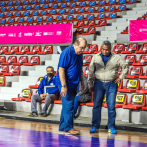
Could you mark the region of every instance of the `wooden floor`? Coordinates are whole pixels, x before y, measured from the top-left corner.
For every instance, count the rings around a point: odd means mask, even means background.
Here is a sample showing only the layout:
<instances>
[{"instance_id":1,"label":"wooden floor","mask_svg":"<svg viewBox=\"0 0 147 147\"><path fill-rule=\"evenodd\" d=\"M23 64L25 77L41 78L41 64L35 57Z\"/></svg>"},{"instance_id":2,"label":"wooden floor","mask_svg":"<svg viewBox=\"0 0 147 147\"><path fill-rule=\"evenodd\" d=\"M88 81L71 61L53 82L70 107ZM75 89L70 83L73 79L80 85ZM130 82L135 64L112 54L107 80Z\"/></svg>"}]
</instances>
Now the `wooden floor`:
<instances>
[{"instance_id":1,"label":"wooden floor","mask_svg":"<svg viewBox=\"0 0 147 147\"><path fill-rule=\"evenodd\" d=\"M118 131L118 134L116 135L111 134L107 133L107 130L103 130L101 129L99 133L91 134L89 132L90 128L78 127L74 127L77 129L81 132L79 136L71 136L63 134L59 134L58 129L58 125L54 124L50 124L33 122L14 120L0 118L0 147L81 147L133 147L147 147L147 134L143 133L130 132L124 131Z\"/></svg>"}]
</instances>

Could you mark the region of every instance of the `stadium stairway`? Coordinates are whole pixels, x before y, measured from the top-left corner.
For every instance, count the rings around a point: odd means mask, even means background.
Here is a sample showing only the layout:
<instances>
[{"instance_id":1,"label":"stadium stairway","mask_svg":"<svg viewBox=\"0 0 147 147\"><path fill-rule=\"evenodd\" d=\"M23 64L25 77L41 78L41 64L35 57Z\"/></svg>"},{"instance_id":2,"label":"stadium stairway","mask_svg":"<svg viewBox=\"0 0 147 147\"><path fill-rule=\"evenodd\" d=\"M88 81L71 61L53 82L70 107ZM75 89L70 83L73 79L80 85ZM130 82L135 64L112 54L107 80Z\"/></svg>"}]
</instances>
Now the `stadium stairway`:
<instances>
[{"instance_id":1,"label":"stadium stairway","mask_svg":"<svg viewBox=\"0 0 147 147\"><path fill-rule=\"evenodd\" d=\"M126 5L126 7L131 9L133 10L126 11L126 14L121 17L123 18L118 18L114 19L117 21L111 23L113 24L110 26L105 26L105 30L103 31L101 31L100 35L98 35L96 36L96 40L91 42L93 43L91 44L98 44L99 48L101 45L103 40L108 40L112 42L113 44L122 42L121 40L121 36L119 40L117 40L117 34L118 34L123 31L127 27L129 23L127 22L130 20L137 20L137 18L142 16L142 15L146 14L146 10L147 2L146 0L141 0L140 3L136 3L132 5ZM125 40L125 37L124 38Z\"/></svg>"}]
</instances>

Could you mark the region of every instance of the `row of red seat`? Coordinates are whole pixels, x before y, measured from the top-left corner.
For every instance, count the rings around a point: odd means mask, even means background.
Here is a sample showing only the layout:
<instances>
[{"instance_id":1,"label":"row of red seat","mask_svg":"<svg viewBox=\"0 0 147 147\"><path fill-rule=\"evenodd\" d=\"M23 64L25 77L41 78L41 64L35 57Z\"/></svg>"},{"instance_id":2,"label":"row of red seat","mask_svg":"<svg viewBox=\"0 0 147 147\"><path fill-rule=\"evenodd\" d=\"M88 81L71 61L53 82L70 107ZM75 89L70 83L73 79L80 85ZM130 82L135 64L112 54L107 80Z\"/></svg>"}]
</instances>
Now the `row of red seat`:
<instances>
[{"instance_id":1,"label":"row of red seat","mask_svg":"<svg viewBox=\"0 0 147 147\"><path fill-rule=\"evenodd\" d=\"M66 9L54 10L46 11L48 10L43 10L39 12L39 10L34 11L30 12L32 11L24 11L23 13L19 12L14 12L0 13L0 18L9 18L7 17L14 18L18 17L22 18L25 17L40 16L45 16L60 15L65 15L76 14L80 14L85 13L83 14L92 13L102 13L117 12L121 12L126 10L126 6L124 5L122 5L117 8L116 7L116 6L111 7L109 6L108 8L102 7L95 8L97 7L91 8L91 7L86 10L85 8L81 8L77 9L74 8L70 9Z\"/></svg>"},{"instance_id":2,"label":"row of red seat","mask_svg":"<svg viewBox=\"0 0 147 147\"><path fill-rule=\"evenodd\" d=\"M25 45L24 47L23 45L19 51L19 46L13 46L9 48L8 46L1 46L0 49L0 55L4 54L6 55L10 55L15 54L17 55L26 54L30 55L28 54L52 54L53 52L53 46L51 45L47 45L42 49L41 45L36 45L31 48L29 45Z\"/></svg>"},{"instance_id":3,"label":"row of red seat","mask_svg":"<svg viewBox=\"0 0 147 147\"><path fill-rule=\"evenodd\" d=\"M9 18L6 22L6 19L0 19L0 21L1 25L6 24L11 24L28 23L26 24L31 23L35 23L42 22L40 23L55 22L69 22L71 23L75 21L84 21L97 20L108 19L112 19L117 17L117 13L109 13L107 17L104 13L100 13L102 14L98 14L95 18L94 14L88 14L85 18L83 14L78 15L75 17L72 15L65 16L65 17L61 15L62 16L56 16L55 20L53 17L54 16L50 16L43 18L44 17L40 17L34 18L36 17L22 18L17 18L16 20L13 18Z\"/></svg>"},{"instance_id":4,"label":"row of red seat","mask_svg":"<svg viewBox=\"0 0 147 147\"><path fill-rule=\"evenodd\" d=\"M31 66L36 65L40 65L40 56L33 56L30 58L30 62L28 59L28 56L20 56L17 62L17 56L9 56L6 62L6 57L4 56L0 56L0 65L20 65L18 66L22 65L26 65ZM2 70L2 66L0 67L1 71L5 72L6 71Z\"/></svg>"},{"instance_id":5,"label":"row of red seat","mask_svg":"<svg viewBox=\"0 0 147 147\"><path fill-rule=\"evenodd\" d=\"M128 0L130 1L123 0L119 0L117 3L116 0L109 0L108 4L105 0L96 1L92 0L92 1L90 0L89 2L87 1L81 0L78 2L77 0L73 1L69 1L65 0L66 1L57 0L60 1L56 3L56 2L47 8L63 8L68 7L66 8L71 7L69 8L78 7L84 7L88 6L86 7L99 6L108 6L117 5L128 4L132 4L137 2L137 0ZM28 7L34 5L40 5L45 4L43 5L48 5L52 2L48 2L44 0L40 0L43 2L32 1L32 2L27 1L21 2L22 1L17 1L14 3L11 1L5 4L5 2L1 2L0 5L1 6L5 8L9 7L20 6L18 7L24 6Z\"/></svg>"},{"instance_id":6,"label":"row of red seat","mask_svg":"<svg viewBox=\"0 0 147 147\"><path fill-rule=\"evenodd\" d=\"M116 102L115 106L116 108L133 109L138 109L147 110L146 101L146 95L144 94L137 93L132 95L130 98L129 102L127 105L128 98L127 94L123 93L117 93L116 98ZM18 98L13 98L10 100L17 101L22 101L31 102L31 97L33 93L33 91L29 88L25 88L27 89L23 89L20 94ZM87 103L81 103L80 105L92 106L94 105L93 102L93 96L92 94L91 101ZM61 98L60 96L59 100L55 100L53 103L57 104L61 104L62 103ZM106 97L105 95L102 106L105 107L107 107ZM44 100L40 101L43 103L46 101ZM38 93L38 89L37 91L34 93Z\"/></svg>"}]
</instances>

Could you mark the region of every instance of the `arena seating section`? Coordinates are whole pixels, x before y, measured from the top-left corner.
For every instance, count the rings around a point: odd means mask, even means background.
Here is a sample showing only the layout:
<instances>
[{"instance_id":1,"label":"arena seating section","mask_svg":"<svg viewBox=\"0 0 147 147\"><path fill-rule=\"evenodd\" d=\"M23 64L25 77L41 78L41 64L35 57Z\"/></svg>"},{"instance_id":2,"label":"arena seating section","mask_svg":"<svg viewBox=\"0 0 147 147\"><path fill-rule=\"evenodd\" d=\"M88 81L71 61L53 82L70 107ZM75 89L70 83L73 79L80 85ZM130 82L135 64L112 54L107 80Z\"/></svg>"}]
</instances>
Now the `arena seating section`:
<instances>
[{"instance_id":1,"label":"arena seating section","mask_svg":"<svg viewBox=\"0 0 147 147\"><path fill-rule=\"evenodd\" d=\"M93 34L97 34L97 28L110 26L111 20L121 17L119 16L120 12L125 12L131 10L126 7L137 3L137 0L102 0L98 1L86 0L41 0L19 1L10 1L4 0L0 2L0 27L7 26L35 25L55 24L66 23L73 23L74 32L73 33L74 36L83 35L83 37ZM122 81L118 85L118 93L116 99L116 108L131 109L140 109L147 110L146 102L147 84L147 70L145 71L147 63L147 43L143 42L144 43L132 43L126 44L121 42L119 43L115 43L114 42L112 52L119 54L128 62L130 68L128 76ZM38 66L43 66L42 61L45 61L45 57L49 55L53 55L54 45L47 44L45 45L15 45L9 46L5 45L0 47L0 86L7 87L6 80L11 76L19 76L25 78L21 69L26 66L30 66L35 68ZM22 101L31 102L31 94L38 93L37 89L44 75L40 75L40 77L36 78L36 83L32 83L25 88L25 86L21 91L16 91L20 96L13 98L11 97L13 101ZM93 55L101 51L101 46L95 42L88 45L83 54L83 67L84 75L88 76L89 65ZM93 95L89 103L82 103L81 105L89 106L93 106ZM137 20L147 19L147 15L143 13ZM119 33L124 34L128 34L128 25L125 30ZM102 107L107 107L106 98L105 96ZM61 99L54 101L54 103L58 104L62 104ZM121 72L120 68L118 70L118 76ZM55 66L57 68L57 61ZM143 79L143 83L141 82ZM13 86L13 80L12 83Z\"/></svg>"}]
</instances>

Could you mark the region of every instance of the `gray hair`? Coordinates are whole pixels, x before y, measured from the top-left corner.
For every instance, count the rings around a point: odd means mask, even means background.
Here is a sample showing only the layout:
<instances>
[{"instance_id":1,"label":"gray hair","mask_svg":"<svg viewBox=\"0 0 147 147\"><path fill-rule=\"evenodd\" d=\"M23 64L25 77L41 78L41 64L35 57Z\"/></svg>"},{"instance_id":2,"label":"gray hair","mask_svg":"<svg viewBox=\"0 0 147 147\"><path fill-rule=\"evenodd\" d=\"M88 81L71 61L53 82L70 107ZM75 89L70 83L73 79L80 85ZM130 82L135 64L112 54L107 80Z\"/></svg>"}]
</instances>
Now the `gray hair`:
<instances>
[{"instance_id":1,"label":"gray hair","mask_svg":"<svg viewBox=\"0 0 147 147\"><path fill-rule=\"evenodd\" d=\"M77 38L74 42L74 44L80 45L80 41L85 41L86 46L87 44L87 40L86 39L81 37L82 38Z\"/></svg>"},{"instance_id":2,"label":"gray hair","mask_svg":"<svg viewBox=\"0 0 147 147\"><path fill-rule=\"evenodd\" d=\"M106 45L107 46L111 49L111 42L108 40L104 40L106 41L103 41L102 45Z\"/></svg>"}]
</instances>

